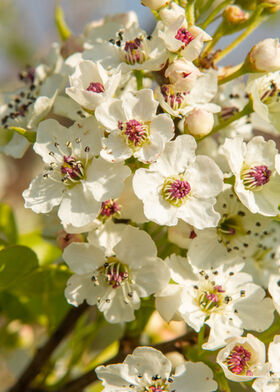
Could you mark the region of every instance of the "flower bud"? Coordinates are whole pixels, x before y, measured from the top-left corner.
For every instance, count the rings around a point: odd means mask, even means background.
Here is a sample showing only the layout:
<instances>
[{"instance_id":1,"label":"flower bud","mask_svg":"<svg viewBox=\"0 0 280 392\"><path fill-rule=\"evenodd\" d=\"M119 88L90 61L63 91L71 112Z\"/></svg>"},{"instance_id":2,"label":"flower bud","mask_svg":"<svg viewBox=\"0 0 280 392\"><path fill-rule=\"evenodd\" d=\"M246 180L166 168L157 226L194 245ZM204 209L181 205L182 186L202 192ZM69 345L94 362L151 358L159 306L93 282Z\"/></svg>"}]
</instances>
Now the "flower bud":
<instances>
[{"instance_id":1,"label":"flower bud","mask_svg":"<svg viewBox=\"0 0 280 392\"><path fill-rule=\"evenodd\" d=\"M266 72L272 72L280 69L280 49L279 40L277 39L268 38L256 44L251 50L248 55L248 60L254 72L259 72L263 71Z\"/></svg>"},{"instance_id":2,"label":"flower bud","mask_svg":"<svg viewBox=\"0 0 280 392\"><path fill-rule=\"evenodd\" d=\"M267 8L266 10L273 13L278 11L280 8L280 0L260 0L261 5L263 2L266 6L267 4Z\"/></svg>"},{"instance_id":3,"label":"flower bud","mask_svg":"<svg viewBox=\"0 0 280 392\"><path fill-rule=\"evenodd\" d=\"M223 13L223 16L226 21L231 24L238 24L248 20L249 16L249 14L248 12L244 12L240 7L236 6L232 5L234 6L227 6Z\"/></svg>"},{"instance_id":4,"label":"flower bud","mask_svg":"<svg viewBox=\"0 0 280 392\"><path fill-rule=\"evenodd\" d=\"M141 0L142 5L146 6L153 10L157 10L163 7L168 5L169 4L171 0Z\"/></svg>"},{"instance_id":5,"label":"flower bud","mask_svg":"<svg viewBox=\"0 0 280 392\"><path fill-rule=\"evenodd\" d=\"M185 131L195 137L201 138L202 137L208 135L211 131L214 125L214 117L212 113L207 111L203 109L195 109L186 117L184 125L185 127Z\"/></svg>"},{"instance_id":6,"label":"flower bud","mask_svg":"<svg viewBox=\"0 0 280 392\"><path fill-rule=\"evenodd\" d=\"M176 60L165 70L165 75L170 81L174 86L177 91L186 91L192 88L197 78L201 74L198 68L191 62L184 59Z\"/></svg>"},{"instance_id":7,"label":"flower bud","mask_svg":"<svg viewBox=\"0 0 280 392\"><path fill-rule=\"evenodd\" d=\"M58 233L57 234L57 244L59 247L59 248L63 250L69 245L73 242L84 242L84 238L82 234L71 234L66 232L66 231L63 230Z\"/></svg>"}]
</instances>

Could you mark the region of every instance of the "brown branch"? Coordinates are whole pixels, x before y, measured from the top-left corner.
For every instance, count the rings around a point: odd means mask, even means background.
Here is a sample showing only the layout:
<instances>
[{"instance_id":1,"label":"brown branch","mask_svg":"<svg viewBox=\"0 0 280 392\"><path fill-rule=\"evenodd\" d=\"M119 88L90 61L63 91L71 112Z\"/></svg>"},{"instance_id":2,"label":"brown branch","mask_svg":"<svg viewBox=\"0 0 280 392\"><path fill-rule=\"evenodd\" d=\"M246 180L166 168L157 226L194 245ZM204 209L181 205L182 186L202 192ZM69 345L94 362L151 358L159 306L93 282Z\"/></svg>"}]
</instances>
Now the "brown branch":
<instances>
[{"instance_id":1,"label":"brown branch","mask_svg":"<svg viewBox=\"0 0 280 392\"><path fill-rule=\"evenodd\" d=\"M193 331L191 331L182 336L169 341L158 344L151 346L165 353L180 350L187 345L193 345L197 343L197 334ZM61 388L54 392L80 392L86 387L94 382L98 380L94 368L88 372L73 380L66 384ZM101 365L105 366L111 364L122 362L125 358L127 354L125 353L119 352L116 356L111 359L103 364Z\"/></svg>"},{"instance_id":2,"label":"brown branch","mask_svg":"<svg viewBox=\"0 0 280 392\"><path fill-rule=\"evenodd\" d=\"M77 308L71 308L58 327L44 346L38 349L35 355L30 363L14 386L8 392L27 392L36 391L36 389L28 388L31 383L40 372L42 368L48 360L51 355L64 338L72 331L77 321L82 314L87 310L89 306L85 303Z\"/></svg>"}]
</instances>

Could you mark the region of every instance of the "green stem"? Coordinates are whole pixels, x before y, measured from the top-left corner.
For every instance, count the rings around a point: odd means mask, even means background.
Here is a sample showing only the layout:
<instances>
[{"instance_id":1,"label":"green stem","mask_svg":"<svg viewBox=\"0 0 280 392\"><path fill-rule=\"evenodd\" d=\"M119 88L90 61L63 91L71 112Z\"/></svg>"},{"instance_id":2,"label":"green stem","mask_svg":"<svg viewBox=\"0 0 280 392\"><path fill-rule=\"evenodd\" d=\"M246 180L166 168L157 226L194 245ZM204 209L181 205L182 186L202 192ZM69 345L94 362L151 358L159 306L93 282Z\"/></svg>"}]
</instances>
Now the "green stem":
<instances>
[{"instance_id":1,"label":"green stem","mask_svg":"<svg viewBox=\"0 0 280 392\"><path fill-rule=\"evenodd\" d=\"M231 117L227 120L226 121L222 121L213 128L211 132L207 135L198 140L199 141L204 139L204 138L214 134L231 124L233 122L253 112L253 109L252 104L250 101L243 109L243 110L237 113Z\"/></svg>"},{"instance_id":2,"label":"green stem","mask_svg":"<svg viewBox=\"0 0 280 392\"><path fill-rule=\"evenodd\" d=\"M185 12L186 16L186 20L187 20L189 25L191 25L191 26L195 24L195 4L196 0L189 0L187 6L186 4Z\"/></svg>"},{"instance_id":3,"label":"green stem","mask_svg":"<svg viewBox=\"0 0 280 392\"><path fill-rule=\"evenodd\" d=\"M205 329L205 325L204 323L200 330L198 334L198 345L200 355L202 352L203 354L202 344L203 346L204 340Z\"/></svg>"},{"instance_id":4,"label":"green stem","mask_svg":"<svg viewBox=\"0 0 280 392\"><path fill-rule=\"evenodd\" d=\"M212 39L205 47L203 51L200 56L202 58L206 56L207 56L207 54L211 52L211 51L215 46L219 40L223 37L224 33L224 23L222 22L217 29L212 37Z\"/></svg>"},{"instance_id":5,"label":"green stem","mask_svg":"<svg viewBox=\"0 0 280 392\"><path fill-rule=\"evenodd\" d=\"M204 5L200 8L200 12L201 14L203 13L210 8L213 2L213 0L209 0L204 4L206 5Z\"/></svg>"},{"instance_id":6,"label":"green stem","mask_svg":"<svg viewBox=\"0 0 280 392\"><path fill-rule=\"evenodd\" d=\"M70 30L65 21L64 14L64 13L61 7L57 5L56 4L55 11L55 23L60 37L63 42L67 40L72 34L71 30Z\"/></svg>"},{"instance_id":7,"label":"green stem","mask_svg":"<svg viewBox=\"0 0 280 392\"><path fill-rule=\"evenodd\" d=\"M237 70L233 72L218 81L219 86L224 84L230 81L246 74L247 72L248 74L251 70L247 63L245 62L246 63L242 63L242 64Z\"/></svg>"},{"instance_id":8,"label":"green stem","mask_svg":"<svg viewBox=\"0 0 280 392\"><path fill-rule=\"evenodd\" d=\"M137 90L139 90L143 89L143 72L139 70L135 70L134 73L134 74L136 78L137 86Z\"/></svg>"},{"instance_id":9,"label":"green stem","mask_svg":"<svg viewBox=\"0 0 280 392\"><path fill-rule=\"evenodd\" d=\"M234 2L234 0L226 0L224 1L212 11L206 19L200 26L202 29L206 29L206 28L215 18L222 9L228 5Z\"/></svg>"},{"instance_id":10,"label":"green stem","mask_svg":"<svg viewBox=\"0 0 280 392\"><path fill-rule=\"evenodd\" d=\"M35 143L36 139L36 132L24 129L25 128L11 126L7 129L13 131L21 135L27 139L30 143Z\"/></svg>"},{"instance_id":11,"label":"green stem","mask_svg":"<svg viewBox=\"0 0 280 392\"><path fill-rule=\"evenodd\" d=\"M238 37L233 41L225 48L219 53L217 55L215 59L215 62L217 62L224 58L227 55L245 39L257 28L261 22L267 18L265 17L259 17Z\"/></svg>"}]
</instances>

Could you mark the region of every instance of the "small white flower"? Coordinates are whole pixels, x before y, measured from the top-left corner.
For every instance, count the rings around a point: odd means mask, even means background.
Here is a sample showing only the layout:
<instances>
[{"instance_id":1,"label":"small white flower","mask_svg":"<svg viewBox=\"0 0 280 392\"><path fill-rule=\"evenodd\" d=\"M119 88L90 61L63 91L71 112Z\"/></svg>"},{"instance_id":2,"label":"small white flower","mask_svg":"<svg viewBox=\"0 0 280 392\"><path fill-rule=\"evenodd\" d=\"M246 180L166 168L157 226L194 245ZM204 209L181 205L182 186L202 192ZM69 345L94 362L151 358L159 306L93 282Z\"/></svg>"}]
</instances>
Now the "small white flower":
<instances>
[{"instance_id":1,"label":"small white flower","mask_svg":"<svg viewBox=\"0 0 280 392\"><path fill-rule=\"evenodd\" d=\"M185 362L175 368L175 375L172 371L172 366L170 361L159 351L151 347L137 347L132 354L128 355L122 364L116 364L104 366L100 366L96 368L96 373L99 379L101 379L104 387L104 392L140 392L144 391L159 392L191 392L195 391L204 392L214 392L217 388L217 384L213 379L213 374L209 367L201 362L194 363L190 362Z\"/></svg>"},{"instance_id":2,"label":"small white flower","mask_svg":"<svg viewBox=\"0 0 280 392\"><path fill-rule=\"evenodd\" d=\"M144 203L144 212L147 218L161 225L166 225L171 226L176 225L179 218L199 229L215 226L219 220L219 216L214 209L215 197L221 192L223 184L223 178L222 173L216 164L209 158L205 156L195 156L196 143L193 137L189 135L183 135L177 137L175 141L167 143L164 151L158 160L154 163L150 165L149 169L138 169L135 173L133 180L133 185L135 193Z\"/></svg>"},{"instance_id":3,"label":"small white flower","mask_svg":"<svg viewBox=\"0 0 280 392\"><path fill-rule=\"evenodd\" d=\"M234 188L237 195L243 204L253 213L259 213L266 216L276 216L279 212L278 207L280 200L279 190L280 184L280 176L275 169L277 153L275 142L271 140L265 141L260 135L250 140L247 145L240 136L233 139L227 139L219 151L226 156L232 172L235 177L235 183Z\"/></svg>"},{"instance_id":4,"label":"small white flower","mask_svg":"<svg viewBox=\"0 0 280 392\"><path fill-rule=\"evenodd\" d=\"M163 7L168 5L169 4L171 0L141 0L142 5L149 7L152 10L157 10Z\"/></svg>"},{"instance_id":5,"label":"small white flower","mask_svg":"<svg viewBox=\"0 0 280 392\"><path fill-rule=\"evenodd\" d=\"M171 278L174 283L167 286L156 295L156 308L167 322L178 314L197 332L205 323L211 328L208 341L202 347L207 350L214 350L225 345L226 339L230 337L241 336L244 329L262 331L268 328L273 321L274 308L271 299L265 297L265 290L251 282L251 276L240 271L244 265L234 265L226 269L222 266L218 268L199 271L192 268L187 259L173 254L165 260L170 269Z\"/></svg>"},{"instance_id":6,"label":"small white flower","mask_svg":"<svg viewBox=\"0 0 280 392\"><path fill-rule=\"evenodd\" d=\"M58 215L64 226L70 225L81 227L91 222L97 215L101 206L101 202L118 196L121 192L123 186L122 181L131 174L129 168L119 164L112 165L101 158L96 158L100 150L100 135L97 121L93 118L88 118L75 123L72 127L67 129L54 120L47 120L39 124L37 135L37 140L34 146L35 151L40 155L48 166L46 170L32 181L28 189L23 192L26 208L30 208L37 213L49 213L54 207L59 205Z\"/></svg>"},{"instance_id":7,"label":"small white flower","mask_svg":"<svg viewBox=\"0 0 280 392\"><path fill-rule=\"evenodd\" d=\"M107 138L103 138L103 149L100 155L105 159L111 162L116 162L123 161L133 155L137 159L142 162L148 163L157 159L164 149L165 143L173 137L174 133L174 125L170 116L166 114L162 114L156 115L158 103L153 97L153 91L150 89L143 89L135 93L129 92L123 95L122 99L111 99L106 101L97 108L95 114L97 119L106 129L110 133Z\"/></svg>"},{"instance_id":8,"label":"small white flower","mask_svg":"<svg viewBox=\"0 0 280 392\"><path fill-rule=\"evenodd\" d=\"M207 111L203 109L194 109L191 113L186 116L184 124L185 128L186 131L192 136L200 138L205 136L209 134L211 131L214 125L214 117L212 113Z\"/></svg>"},{"instance_id":9,"label":"small white flower","mask_svg":"<svg viewBox=\"0 0 280 392\"><path fill-rule=\"evenodd\" d=\"M248 59L250 64L255 71L260 72L271 72L276 71L280 69L280 50L279 39L268 38L256 44L251 50L248 55Z\"/></svg>"},{"instance_id":10,"label":"small white flower","mask_svg":"<svg viewBox=\"0 0 280 392\"><path fill-rule=\"evenodd\" d=\"M280 314L280 274L272 274L269 279L268 288L269 292L272 297L274 305L278 313Z\"/></svg>"},{"instance_id":11,"label":"small white flower","mask_svg":"<svg viewBox=\"0 0 280 392\"><path fill-rule=\"evenodd\" d=\"M113 97L121 79L121 73L113 74L112 76L108 76L108 74L102 66L102 65L98 63L96 64L90 61L82 61L78 66L75 72L70 77L70 87L66 89L66 93L83 107L89 110L95 110L97 106L104 102L109 98Z\"/></svg>"},{"instance_id":12,"label":"small white flower","mask_svg":"<svg viewBox=\"0 0 280 392\"><path fill-rule=\"evenodd\" d=\"M226 377L230 380L238 382L245 382L257 377L261 377L265 375L269 369L269 365L265 364L265 358L266 356L264 343L249 333L246 337L239 337L228 339L226 347L219 351L217 358L217 362L222 368Z\"/></svg>"},{"instance_id":13,"label":"small white flower","mask_svg":"<svg viewBox=\"0 0 280 392\"><path fill-rule=\"evenodd\" d=\"M149 296L166 285L169 279L168 269L160 258L156 257L156 247L150 236L145 232L131 226L118 224L113 233L110 229L111 225L107 226L99 240L101 244L109 242L109 248L95 246L96 233L89 234L87 243L72 243L65 250L63 256L66 262L75 274L69 279L65 293L68 302L76 306L86 300L89 305L96 305L110 323L116 323L135 320L134 311L140 307L140 298Z\"/></svg>"},{"instance_id":14,"label":"small white flower","mask_svg":"<svg viewBox=\"0 0 280 392\"><path fill-rule=\"evenodd\" d=\"M162 18L162 22L158 22L159 37L162 38L168 50L172 52L179 52L181 56L187 60L192 61L198 57L202 49L204 42L213 39L205 31L195 25L189 26L185 18L185 9L174 3L172 3L170 8L166 8L160 11L160 17Z\"/></svg>"}]
</instances>

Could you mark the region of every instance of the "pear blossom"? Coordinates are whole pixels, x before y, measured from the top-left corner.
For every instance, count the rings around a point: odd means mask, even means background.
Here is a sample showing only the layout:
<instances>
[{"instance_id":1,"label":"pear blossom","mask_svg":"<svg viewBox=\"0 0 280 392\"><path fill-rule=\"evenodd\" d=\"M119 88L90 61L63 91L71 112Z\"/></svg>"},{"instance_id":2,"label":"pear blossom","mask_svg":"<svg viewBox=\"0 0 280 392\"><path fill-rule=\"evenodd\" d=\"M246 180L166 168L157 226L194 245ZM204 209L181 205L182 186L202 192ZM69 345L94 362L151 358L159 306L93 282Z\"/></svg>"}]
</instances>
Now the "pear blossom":
<instances>
[{"instance_id":1,"label":"pear blossom","mask_svg":"<svg viewBox=\"0 0 280 392\"><path fill-rule=\"evenodd\" d=\"M112 197L117 197L121 192L123 186L122 182L130 173L130 169L120 164L113 165L100 158L95 158L99 153L101 146L98 124L94 118L87 118L75 123L72 127L67 129L54 120L50 119L42 122L38 127L37 138L34 149L43 159L44 163L48 165L47 169L33 180L28 189L23 192L26 208L30 208L37 213L49 213L55 206L59 206L58 215L63 225L83 226L91 222L98 214L102 202Z\"/></svg>"},{"instance_id":2,"label":"pear blossom","mask_svg":"<svg viewBox=\"0 0 280 392\"><path fill-rule=\"evenodd\" d=\"M278 151L273 140L265 141L262 136L256 136L246 144L240 136L233 139L227 138L220 151L225 155L227 159L232 172L235 177L235 182L234 189L241 202L253 213L258 213L267 216L276 216L279 212L278 207L280 200L279 190L280 184L280 176L275 169Z\"/></svg>"},{"instance_id":3,"label":"pear blossom","mask_svg":"<svg viewBox=\"0 0 280 392\"><path fill-rule=\"evenodd\" d=\"M249 19L250 14L248 12L244 12L239 6L234 5L230 5L226 7L223 13L223 17L228 23L233 24L238 24L244 22Z\"/></svg>"},{"instance_id":4,"label":"pear blossom","mask_svg":"<svg viewBox=\"0 0 280 392\"><path fill-rule=\"evenodd\" d=\"M144 391L163 392L190 392L194 391L205 392L211 392L217 390L217 384L213 379L213 374L210 368L202 362L198 362L194 363L187 360L175 368L175 373L172 372L172 366L170 361L159 351L151 347L136 347L133 353L127 356L122 364L116 364L104 366L100 366L96 368L96 373L99 379L101 379L104 387L104 392L120 392L129 391L140 392Z\"/></svg>"},{"instance_id":5,"label":"pear blossom","mask_svg":"<svg viewBox=\"0 0 280 392\"><path fill-rule=\"evenodd\" d=\"M279 132L280 130L280 111L279 106L280 76L280 72L278 71L261 76L257 75L251 75L248 80L246 89L250 96L252 100L254 111L264 120L270 124Z\"/></svg>"},{"instance_id":6,"label":"pear blossom","mask_svg":"<svg viewBox=\"0 0 280 392\"><path fill-rule=\"evenodd\" d=\"M191 113L186 116L184 124L185 128L186 131L193 136L196 137L200 138L205 136L209 134L211 131L214 125L214 117L212 113L202 109L194 109Z\"/></svg>"},{"instance_id":7,"label":"pear blossom","mask_svg":"<svg viewBox=\"0 0 280 392\"><path fill-rule=\"evenodd\" d=\"M251 50L248 55L248 60L253 69L258 72L271 72L276 71L280 69L280 48L279 39L268 38L256 44Z\"/></svg>"},{"instance_id":8,"label":"pear blossom","mask_svg":"<svg viewBox=\"0 0 280 392\"><path fill-rule=\"evenodd\" d=\"M96 64L90 61L82 61L78 66L75 72L69 77L70 83L70 87L66 89L66 93L83 107L91 111L95 110L97 106L104 102L109 98L113 97L120 81L121 77L121 73L119 72L110 77L99 62Z\"/></svg>"},{"instance_id":9,"label":"pear blossom","mask_svg":"<svg viewBox=\"0 0 280 392\"><path fill-rule=\"evenodd\" d=\"M213 99L217 92L218 88L217 72L211 69L210 71L203 73L197 78L193 87L186 91L179 91L171 84L165 84L156 87L155 92L156 97L164 111L165 111L173 116L178 117L184 116L196 109L201 109L213 113L217 113L221 110L220 106L210 101Z\"/></svg>"},{"instance_id":10,"label":"pear blossom","mask_svg":"<svg viewBox=\"0 0 280 392\"><path fill-rule=\"evenodd\" d=\"M116 323L135 320L134 311L140 307L140 298L148 296L161 289L169 280L168 270L163 261L156 256L157 251L154 243L149 235L143 231L128 225L116 225L115 234L108 231L103 232L103 241L110 241L110 249L95 245L94 236L88 235L88 243L72 243L64 250L63 257L74 274L68 281L65 293L68 302L76 306L86 300L89 305L97 305L98 309L102 312L109 323Z\"/></svg>"},{"instance_id":11,"label":"pear blossom","mask_svg":"<svg viewBox=\"0 0 280 392\"><path fill-rule=\"evenodd\" d=\"M206 270L193 269L187 259L173 254L167 258L166 262L170 269L171 278L174 283L169 285L156 294L156 307L164 319L168 321L179 314L183 320L197 332L206 323L210 328L210 334L207 342L202 345L205 350L214 350L225 345L227 338L241 336L244 329L255 330L259 332L267 329L273 321L274 308L270 298L265 298L265 292L261 287L254 284L250 275L241 271L243 264L236 264L227 268L223 266ZM256 317L259 313L260 317Z\"/></svg>"},{"instance_id":12,"label":"pear blossom","mask_svg":"<svg viewBox=\"0 0 280 392\"><path fill-rule=\"evenodd\" d=\"M163 150L165 145L174 135L174 125L172 120L169 115L165 114L156 115L158 103L153 97L153 91L150 89L143 89L135 93L128 92L122 96L122 99L109 99L97 108L95 114L97 119L106 129L109 133L108 137L102 139L103 149L100 155L105 159L111 162L119 162L133 156L142 162L147 163L154 161L159 157Z\"/></svg>"},{"instance_id":13,"label":"pear blossom","mask_svg":"<svg viewBox=\"0 0 280 392\"><path fill-rule=\"evenodd\" d=\"M195 237L190 243L188 238L185 239L185 245L181 239L181 247L189 249L188 256L191 263L198 268L207 269L219 266L223 263L229 263L235 260L248 260L250 256L253 257L260 249L261 240L269 234L269 219L258 214L252 214L238 199L231 188L229 187L219 194L215 208L219 212L221 217L215 228L207 228L203 230L195 230Z\"/></svg>"},{"instance_id":14,"label":"pear blossom","mask_svg":"<svg viewBox=\"0 0 280 392\"><path fill-rule=\"evenodd\" d=\"M164 151L158 160L150 165L149 169L145 169L141 168L136 171L133 180L133 186L136 196L140 198L144 204L144 213L147 218L161 225L173 226L177 224L179 218L199 229L215 226L219 219L219 214L214 210L215 198L221 191L223 184L222 173L216 164L209 158L205 156L195 156L196 143L193 137L189 135L182 135L177 137L175 141L167 143Z\"/></svg>"},{"instance_id":15,"label":"pear blossom","mask_svg":"<svg viewBox=\"0 0 280 392\"><path fill-rule=\"evenodd\" d=\"M172 0L141 0L141 4L148 7L153 10L157 10L163 7L168 5L171 1Z\"/></svg>"},{"instance_id":16,"label":"pear blossom","mask_svg":"<svg viewBox=\"0 0 280 392\"><path fill-rule=\"evenodd\" d=\"M280 335L275 335L273 342L270 343L268 349L268 364L270 367L270 372L266 376L258 378L255 380L252 386L253 390L257 392L278 392L280 388L280 369L279 365L280 361Z\"/></svg>"},{"instance_id":17,"label":"pear blossom","mask_svg":"<svg viewBox=\"0 0 280 392\"><path fill-rule=\"evenodd\" d=\"M162 21L158 22L159 37L162 38L167 48L171 52L180 53L180 55L187 60L192 61L198 57L203 47L204 42L212 39L210 35L200 28L194 25L189 25L185 18L185 9L174 3L172 3L170 8L165 8L159 12Z\"/></svg>"},{"instance_id":18,"label":"pear blossom","mask_svg":"<svg viewBox=\"0 0 280 392\"><path fill-rule=\"evenodd\" d=\"M228 338L226 347L219 351L217 358L217 362L222 368L227 378L233 381L240 382L245 382L257 377L265 376L269 369L269 365L265 363L266 354L265 351L265 344L254 336L249 334L245 337Z\"/></svg>"},{"instance_id":19,"label":"pear blossom","mask_svg":"<svg viewBox=\"0 0 280 392\"><path fill-rule=\"evenodd\" d=\"M174 87L178 91L186 91L193 87L196 81L197 77L201 75L201 73L197 67L193 63L182 58L183 59L174 60L168 67L165 72L165 76L170 80Z\"/></svg>"},{"instance_id":20,"label":"pear blossom","mask_svg":"<svg viewBox=\"0 0 280 392\"><path fill-rule=\"evenodd\" d=\"M269 292L272 297L275 308L280 315L280 275L279 273L277 274L272 274L269 279L268 288Z\"/></svg>"}]
</instances>

